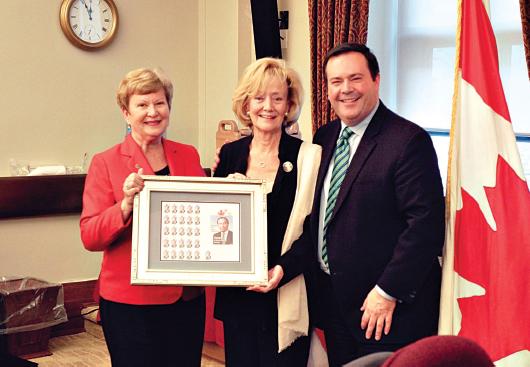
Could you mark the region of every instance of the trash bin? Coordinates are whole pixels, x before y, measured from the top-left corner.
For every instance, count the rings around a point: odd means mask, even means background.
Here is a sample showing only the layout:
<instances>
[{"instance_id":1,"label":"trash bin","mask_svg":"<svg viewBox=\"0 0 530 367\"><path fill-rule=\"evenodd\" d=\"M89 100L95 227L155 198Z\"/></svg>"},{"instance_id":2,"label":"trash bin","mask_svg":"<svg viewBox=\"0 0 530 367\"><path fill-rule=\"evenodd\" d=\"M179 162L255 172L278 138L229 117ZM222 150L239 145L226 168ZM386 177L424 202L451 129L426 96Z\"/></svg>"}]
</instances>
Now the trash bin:
<instances>
[{"instance_id":1,"label":"trash bin","mask_svg":"<svg viewBox=\"0 0 530 367\"><path fill-rule=\"evenodd\" d=\"M60 323L67 321L66 311L64 305L63 285L50 283L38 279L26 277L0 277L0 352L28 358L33 358L51 354L48 350L48 343L51 327Z\"/></svg>"}]
</instances>

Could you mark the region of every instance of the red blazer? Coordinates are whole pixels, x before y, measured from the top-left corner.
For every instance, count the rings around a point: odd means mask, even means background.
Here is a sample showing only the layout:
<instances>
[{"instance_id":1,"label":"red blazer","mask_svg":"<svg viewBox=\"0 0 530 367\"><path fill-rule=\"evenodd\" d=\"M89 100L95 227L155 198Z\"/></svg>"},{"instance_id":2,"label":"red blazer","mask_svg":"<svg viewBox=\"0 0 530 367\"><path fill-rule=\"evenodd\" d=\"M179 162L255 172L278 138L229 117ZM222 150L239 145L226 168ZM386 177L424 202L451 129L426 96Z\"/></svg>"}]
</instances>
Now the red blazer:
<instances>
[{"instance_id":1,"label":"red blazer","mask_svg":"<svg viewBox=\"0 0 530 367\"><path fill-rule=\"evenodd\" d=\"M99 281L99 294L104 298L111 301L129 304L170 304L179 299L182 293L182 287L170 286L143 286L130 284L132 218L123 223L120 205L123 195L122 187L125 179L130 173L139 171L137 167L142 167L145 175L154 175L153 171L140 148L129 134L122 143L94 156L90 165L86 179L83 197L83 209L80 220L81 238L86 249L90 251L104 251ZM194 147L162 139L164 149L171 175L186 176L205 176L200 164L199 156Z\"/></svg>"}]
</instances>

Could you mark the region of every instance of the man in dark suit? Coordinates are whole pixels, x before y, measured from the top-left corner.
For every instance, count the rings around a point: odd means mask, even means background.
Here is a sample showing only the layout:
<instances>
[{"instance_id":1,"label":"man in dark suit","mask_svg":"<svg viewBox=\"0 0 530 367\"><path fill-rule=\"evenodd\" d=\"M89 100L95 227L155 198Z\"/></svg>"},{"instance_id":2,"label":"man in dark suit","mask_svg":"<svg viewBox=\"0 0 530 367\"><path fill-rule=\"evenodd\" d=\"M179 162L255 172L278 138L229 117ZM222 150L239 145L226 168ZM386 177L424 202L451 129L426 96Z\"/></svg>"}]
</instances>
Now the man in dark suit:
<instances>
[{"instance_id":1,"label":"man in dark suit","mask_svg":"<svg viewBox=\"0 0 530 367\"><path fill-rule=\"evenodd\" d=\"M425 130L390 111L379 99L379 70L377 59L366 46L359 44L343 44L329 51L324 62L328 89L328 98L338 119L321 127L314 136L314 142L322 146L322 159L316 186L313 212L307 219L301 239L317 245L317 265L310 283L315 321L325 332L330 365L338 366L363 355L379 351L392 351L421 338L437 332L441 272L437 257L441 252L444 239L444 207L443 192L436 154L429 136ZM286 273L282 282L288 281L292 275Z\"/></svg>"},{"instance_id":2,"label":"man in dark suit","mask_svg":"<svg viewBox=\"0 0 530 367\"><path fill-rule=\"evenodd\" d=\"M219 230L219 232L214 233L213 238L213 244L225 244L229 245L233 244L233 232L228 229L229 227L229 221L227 217L220 217L217 219L217 223Z\"/></svg>"}]
</instances>

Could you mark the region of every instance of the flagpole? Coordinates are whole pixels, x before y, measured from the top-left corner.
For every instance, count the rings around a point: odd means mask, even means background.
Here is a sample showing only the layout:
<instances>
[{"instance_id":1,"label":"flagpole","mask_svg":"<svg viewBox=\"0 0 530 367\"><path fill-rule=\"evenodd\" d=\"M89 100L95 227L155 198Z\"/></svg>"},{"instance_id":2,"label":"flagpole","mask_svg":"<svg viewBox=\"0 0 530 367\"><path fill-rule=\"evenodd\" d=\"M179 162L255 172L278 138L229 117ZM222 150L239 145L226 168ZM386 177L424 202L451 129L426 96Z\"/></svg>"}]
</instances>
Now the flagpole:
<instances>
[{"instance_id":1,"label":"flagpole","mask_svg":"<svg viewBox=\"0 0 530 367\"><path fill-rule=\"evenodd\" d=\"M446 185L446 205L445 209L446 219L446 236L442 260L442 281L440 305L439 328L438 333L441 335L454 335L455 331L453 325L454 308L455 298L454 251L454 216L451 214L456 212L454 207L457 201L457 197L452 189L452 182L456 177L453 172L456 168L453 160L455 139L456 119L460 89L460 65L462 17L462 0L457 0L457 27L455 41L456 46L454 76L454 90L452 102L451 129L450 127L449 142L448 163Z\"/></svg>"}]
</instances>

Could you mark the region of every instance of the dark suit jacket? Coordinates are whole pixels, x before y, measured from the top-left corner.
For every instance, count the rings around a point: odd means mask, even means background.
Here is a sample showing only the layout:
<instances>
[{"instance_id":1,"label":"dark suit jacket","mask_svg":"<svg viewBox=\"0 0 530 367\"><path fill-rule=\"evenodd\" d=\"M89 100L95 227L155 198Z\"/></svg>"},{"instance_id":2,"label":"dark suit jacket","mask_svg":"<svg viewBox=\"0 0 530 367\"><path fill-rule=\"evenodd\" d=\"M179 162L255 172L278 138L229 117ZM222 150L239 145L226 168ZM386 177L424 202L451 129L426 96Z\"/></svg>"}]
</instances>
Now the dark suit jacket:
<instances>
[{"instance_id":1,"label":"dark suit jacket","mask_svg":"<svg viewBox=\"0 0 530 367\"><path fill-rule=\"evenodd\" d=\"M221 244L222 238L222 232L215 232L213 236L213 243L216 244ZM228 229L227 234L226 240L224 244L233 244L233 232L229 230Z\"/></svg>"},{"instance_id":2,"label":"dark suit jacket","mask_svg":"<svg viewBox=\"0 0 530 367\"><path fill-rule=\"evenodd\" d=\"M441 272L437 257L441 254L444 238L444 205L442 185L436 156L430 137L425 130L393 113L381 103L364 134L343 181L327 231L328 256L333 288L346 317L359 340L363 339L364 332L360 329L361 307L366 296L376 284L389 294L397 298L398 303L394 313L391 332L382 339L389 343L411 341L436 332L438 316ZM304 230L304 238L317 245L320 199L324 179L334 152L341 126L340 121L336 120L321 127L314 136L314 143L323 146L322 161L318 176L313 210Z\"/></svg>"},{"instance_id":3,"label":"dark suit jacket","mask_svg":"<svg viewBox=\"0 0 530 367\"><path fill-rule=\"evenodd\" d=\"M300 266L304 263L295 256L291 256L291 249L281 257L281 246L294 201L297 181L297 162L298 154L302 141L282 132L279 149L279 155L280 163L273 186L272 192L267 195L267 209L268 265L269 269L281 263L285 270L299 274L301 270ZM218 287L216 295L215 317L222 320L230 319L260 318L258 319L268 318L271 324L276 316L276 290L265 294L247 291L243 288L237 287L226 288ZM225 144L220 151L220 162L215 172L215 177L225 177L229 174L236 172L245 174L247 170L249 150L252 137L245 137L234 142ZM284 172L282 165L286 162L291 162L294 168L289 172Z\"/></svg>"}]
</instances>

